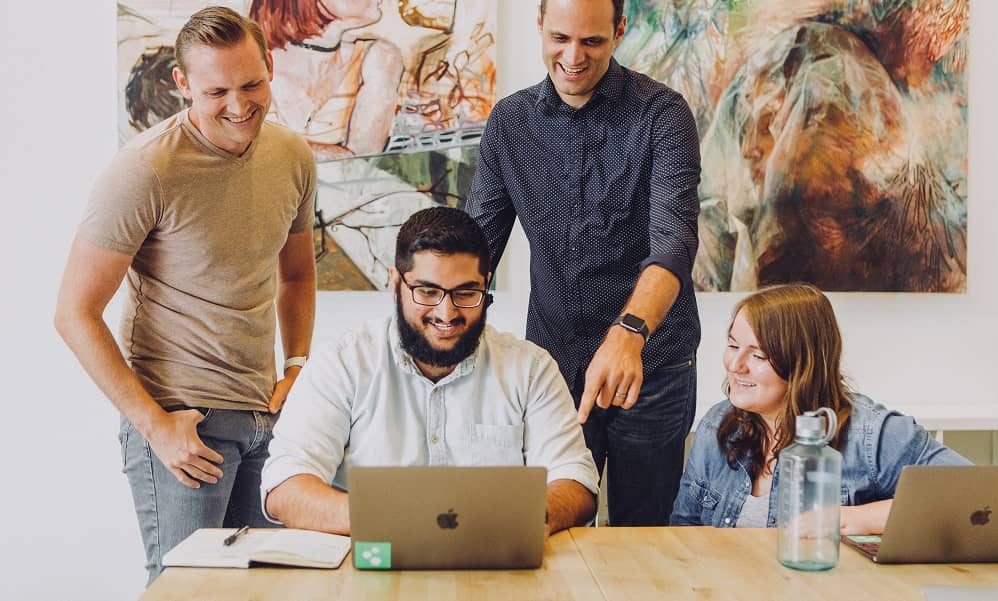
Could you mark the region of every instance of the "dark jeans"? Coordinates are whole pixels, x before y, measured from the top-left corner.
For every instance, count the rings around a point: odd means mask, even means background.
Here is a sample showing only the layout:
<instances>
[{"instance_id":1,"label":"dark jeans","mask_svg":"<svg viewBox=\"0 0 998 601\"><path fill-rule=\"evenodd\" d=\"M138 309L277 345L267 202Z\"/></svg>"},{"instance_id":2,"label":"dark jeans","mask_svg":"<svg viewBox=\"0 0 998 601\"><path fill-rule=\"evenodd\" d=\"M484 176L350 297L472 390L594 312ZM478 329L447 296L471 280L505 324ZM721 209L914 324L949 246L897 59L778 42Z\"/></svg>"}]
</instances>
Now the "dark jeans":
<instances>
[{"instance_id":1,"label":"dark jeans","mask_svg":"<svg viewBox=\"0 0 998 601\"><path fill-rule=\"evenodd\" d=\"M607 485L609 520L611 526L666 526L668 522L683 470L685 440L693 422L696 405L696 363L691 359L679 364L663 367L645 377L637 403L628 411L613 406L605 410L595 406L583 428L584 436L602 478L604 462L608 473ZM572 392L577 407L581 397L584 386L578 384Z\"/></svg>"}]
</instances>

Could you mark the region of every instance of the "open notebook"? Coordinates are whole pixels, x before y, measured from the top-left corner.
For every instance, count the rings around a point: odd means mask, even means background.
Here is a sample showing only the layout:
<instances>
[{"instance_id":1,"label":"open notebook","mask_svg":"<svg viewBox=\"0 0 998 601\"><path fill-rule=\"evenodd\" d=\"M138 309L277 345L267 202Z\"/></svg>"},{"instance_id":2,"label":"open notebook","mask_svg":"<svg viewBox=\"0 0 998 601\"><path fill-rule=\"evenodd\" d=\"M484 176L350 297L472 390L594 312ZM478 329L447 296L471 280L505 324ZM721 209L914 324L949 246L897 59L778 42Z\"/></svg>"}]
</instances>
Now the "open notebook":
<instances>
[{"instance_id":1,"label":"open notebook","mask_svg":"<svg viewBox=\"0 0 998 601\"><path fill-rule=\"evenodd\" d=\"M241 535L229 546L222 543L235 529L209 529L204 528L196 531L163 556L163 566L204 567L249 567L253 564L273 564L315 568L338 568L350 548L350 538L333 534L293 529L251 529Z\"/></svg>"}]
</instances>

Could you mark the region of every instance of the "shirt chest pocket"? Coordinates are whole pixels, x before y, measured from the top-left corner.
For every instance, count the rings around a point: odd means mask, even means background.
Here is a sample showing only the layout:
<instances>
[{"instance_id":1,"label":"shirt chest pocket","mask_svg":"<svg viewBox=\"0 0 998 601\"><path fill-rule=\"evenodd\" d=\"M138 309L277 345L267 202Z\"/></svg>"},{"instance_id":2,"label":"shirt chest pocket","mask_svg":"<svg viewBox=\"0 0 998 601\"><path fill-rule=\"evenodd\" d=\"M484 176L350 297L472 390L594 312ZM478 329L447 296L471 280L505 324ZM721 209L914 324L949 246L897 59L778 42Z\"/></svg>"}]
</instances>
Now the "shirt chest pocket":
<instances>
[{"instance_id":1,"label":"shirt chest pocket","mask_svg":"<svg viewBox=\"0 0 998 601\"><path fill-rule=\"evenodd\" d=\"M473 466L497 466L524 465L523 450L523 438L524 428L522 424L515 425L470 424L469 443Z\"/></svg>"},{"instance_id":2,"label":"shirt chest pocket","mask_svg":"<svg viewBox=\"0 0 998 601\"><path fill-rule=\"evenodd\" d=\"M700 516L700 523L703 525L708 525L719 526L715 522L715 514L721 498L720 494L712 489L706 481L694 480L691 484L690 492L699 506Z\"/></svg>"}]
</instances>

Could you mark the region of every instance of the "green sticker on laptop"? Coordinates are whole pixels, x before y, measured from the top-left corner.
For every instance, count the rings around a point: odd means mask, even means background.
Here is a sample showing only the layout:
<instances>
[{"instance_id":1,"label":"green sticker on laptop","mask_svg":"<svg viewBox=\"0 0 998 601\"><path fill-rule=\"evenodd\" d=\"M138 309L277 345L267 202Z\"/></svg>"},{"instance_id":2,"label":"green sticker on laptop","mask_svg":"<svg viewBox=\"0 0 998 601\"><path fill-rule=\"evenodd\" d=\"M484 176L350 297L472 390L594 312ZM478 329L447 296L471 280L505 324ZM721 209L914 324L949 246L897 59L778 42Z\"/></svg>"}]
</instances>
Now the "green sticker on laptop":
<instances>
[{"instance_id":1,"label":"green sticker on laptop","mask_svg":"<svg viewBox=\"0 0 998 601\"><path fill-rule=\"evenodd\" d=\"M391 542L372 542L356 541L354 547L354 567L360 569L391 569Z\"/></svg>"}]
</instances>

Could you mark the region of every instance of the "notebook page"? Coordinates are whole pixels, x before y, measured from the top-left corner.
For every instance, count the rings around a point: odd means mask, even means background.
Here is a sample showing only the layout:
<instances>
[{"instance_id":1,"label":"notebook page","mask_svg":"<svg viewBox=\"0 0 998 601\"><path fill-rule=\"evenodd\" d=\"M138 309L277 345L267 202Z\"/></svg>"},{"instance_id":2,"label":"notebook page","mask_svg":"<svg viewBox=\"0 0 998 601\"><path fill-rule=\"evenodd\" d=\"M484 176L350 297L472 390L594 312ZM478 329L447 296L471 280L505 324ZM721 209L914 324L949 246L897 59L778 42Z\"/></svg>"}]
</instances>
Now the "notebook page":
<instances>
[{"instance_id":1,"label":"notebook page","mask_svg":"<svg viewBox=\"0 0 998 601\"><path fill-rule=\"evenodd\" d=\"M199 529L163 556L163 566L216 567L248 567L250 553L269 538L271 530L250 530L238 537L234 543L228 546L223 544L224 539L237 530L230 528L221 529Z\"/></svg>"},{"instance_id":2,"label":"notebook page","mask_svg":"<svg viewBox=\"0 0 998 601\"><path fill-rule=\"evenodd\" d=\"M252 552L251 557L253 561L312 567L335 568L339 566L349 551L351 542L349 537L319 532L294 529L272 530L269 538Z\"/></svg>"}]
</instances>

